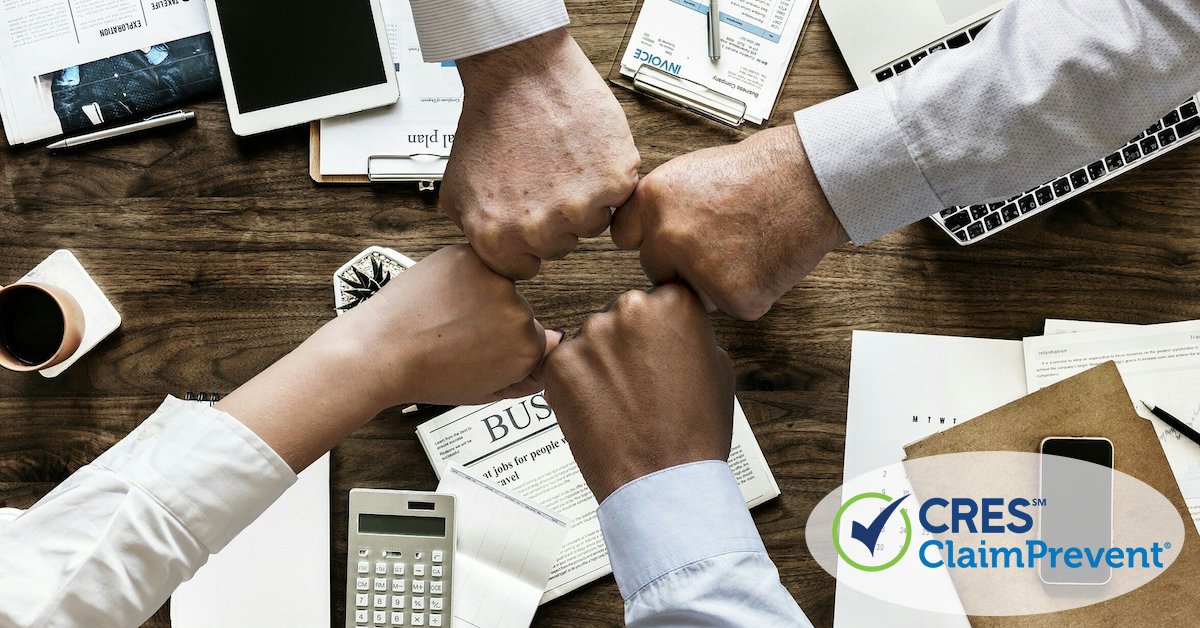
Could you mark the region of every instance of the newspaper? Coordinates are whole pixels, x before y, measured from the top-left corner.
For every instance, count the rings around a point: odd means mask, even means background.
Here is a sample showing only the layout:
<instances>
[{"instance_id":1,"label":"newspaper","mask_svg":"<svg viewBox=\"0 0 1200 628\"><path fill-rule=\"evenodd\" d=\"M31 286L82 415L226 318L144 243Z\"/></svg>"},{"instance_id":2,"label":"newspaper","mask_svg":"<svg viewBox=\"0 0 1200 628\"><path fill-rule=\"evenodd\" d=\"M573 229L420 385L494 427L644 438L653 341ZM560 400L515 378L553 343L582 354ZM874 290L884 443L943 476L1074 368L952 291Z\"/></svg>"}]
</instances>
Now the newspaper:
<instances>
[{"instance_id":1,"label":"newspaper","mask_svg":"<svg viewBox=\"0 0 1200 628\"><path fill-rule=\"evenodd\" d=\"M129 119L140 119L220 89L220 81L204 3L198 0L0 0L0 112L9 144L20 144Z\"/></svg>"},{"instance_id":2,"label":"newspaper","mask_svg":"<svg viewBox=\"0 0 1200 628\"><path fill-rule=\"evenodd\" d=\"M456 462L477 478L505 488L534 505L560 513L573 521L554 565L541 604L550 601L610 573L611 569L596 512L598 504L582 477L550 407L542 393L480 406L460 407L418 426L416 433L440 478L450 462ZM753 507L779 496L780 491L739 404L736 400L731 453L729 463L748 506Z\"/></svg>"}]
</instances>

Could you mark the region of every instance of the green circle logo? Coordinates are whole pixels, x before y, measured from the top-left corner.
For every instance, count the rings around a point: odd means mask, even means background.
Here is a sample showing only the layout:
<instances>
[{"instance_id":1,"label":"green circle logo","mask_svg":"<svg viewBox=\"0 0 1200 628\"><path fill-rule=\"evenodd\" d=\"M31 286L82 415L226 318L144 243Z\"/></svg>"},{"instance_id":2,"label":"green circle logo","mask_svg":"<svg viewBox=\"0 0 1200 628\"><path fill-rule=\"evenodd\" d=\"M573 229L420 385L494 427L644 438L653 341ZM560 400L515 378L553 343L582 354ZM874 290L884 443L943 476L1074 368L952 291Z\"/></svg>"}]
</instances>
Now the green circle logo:
<instances>
[{"instance_id":1,"label":"green circle logo","mask_svg":"<svg viewBox=\"0 0 1200 628\"><path fill-rule=\"evenodd\" d=\"M859 570L867 572L876 572L885 570L896 564L906 553L911 543L912 527L906 510L899 511L904 523L905 539L898 553L888 561L880 565L864 565L850 558L844 550L840 541L839 528L843 514L852 505L864 499L879 499L886 503L894 502L892 497L880 492L866 492L855 496L843 504L834 517L832 528L832 536L835 549L844 562ZM883 511L877 518L868 525L864 525L858 522L851 522L856 527L851 536L872 550L879 535L895 507Z\"/></svg>"}]
</instances>

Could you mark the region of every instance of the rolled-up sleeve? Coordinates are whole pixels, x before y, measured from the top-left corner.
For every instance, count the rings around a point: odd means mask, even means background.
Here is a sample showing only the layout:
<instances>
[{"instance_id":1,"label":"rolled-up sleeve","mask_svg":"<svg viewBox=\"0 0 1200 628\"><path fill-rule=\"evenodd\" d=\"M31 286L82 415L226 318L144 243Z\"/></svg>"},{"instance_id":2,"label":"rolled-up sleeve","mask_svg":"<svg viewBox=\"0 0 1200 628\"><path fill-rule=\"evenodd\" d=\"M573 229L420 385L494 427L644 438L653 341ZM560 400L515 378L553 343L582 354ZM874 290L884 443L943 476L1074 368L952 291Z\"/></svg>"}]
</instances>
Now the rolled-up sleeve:
<instances>
[{"instance_id":1,"label":"rolled-up sleeve","mask_svg":"<svg viewBox=\"0 0 1200 628\"><path fill-rule=\"evenodd\" d=\"M438 62L459 59L490 51L567 25L569 21L563 0L410 0L422 53L426 62Z\"/></svg>"},{"instance_id":2,"label":"rolled-up sleeve","mask_svg":"<svg viewBox=\"0 0 1200 628\"><path fill-rule=\"evenodd\" d=\"M936 53L898 77L798 112L795 117L800 136L821 186L854 243L861 244L951 206L1005 199L1103 157L1149 126L1156 119L1200 91L1200 3L1169 0L1017 0L1008 5L969 46Z\"/></svg>"},{"instance_id":3,"label":"rolled-up sleeve","mask_svg":"<svg viewBox=\"0 0 1200 628\"><path fill-rule=\"evenodd\" d=\"M295 482L296 476L283 460L254 433L231 416L205 405L168 398L149 419L93 462L79 470L0 532L0 626L137 626L160 607L180 583L192 577L212 553L218 552Z\"/></svg>"},{"instance_id":4,"label":"rolled-up sleeve","mask_svg":"<svg viewBox=\"0 0 1200 628\"><path fill-rule=\"evenodd\" d=\"M601 504L598 514L617 584L625 602L625 620L630 627L667 625L812 626L781 582L775 566L767 554L729 465L721 461L707 461L676 466L638 479L617 490Z\"/></svg>"}]
</instances>

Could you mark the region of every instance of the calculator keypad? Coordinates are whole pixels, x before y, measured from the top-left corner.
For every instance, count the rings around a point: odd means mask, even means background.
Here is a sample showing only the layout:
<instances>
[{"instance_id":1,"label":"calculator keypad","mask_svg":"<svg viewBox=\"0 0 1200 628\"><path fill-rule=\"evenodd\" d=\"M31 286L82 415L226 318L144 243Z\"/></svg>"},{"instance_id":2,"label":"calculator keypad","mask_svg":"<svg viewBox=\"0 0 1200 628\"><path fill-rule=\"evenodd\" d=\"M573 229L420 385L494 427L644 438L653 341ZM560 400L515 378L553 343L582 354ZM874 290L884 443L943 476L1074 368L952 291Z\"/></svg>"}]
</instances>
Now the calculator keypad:
<instances>
[{"instance_id":1,"label":"calculator keypad","mask_svg":"<svg viewBox=\"0 0 1200 628\"><path fill-rule=\"evenodd\" d=\"M354 621L360 628L373 628L419 626L441 627L450 625L450 620L444 613L446 601L444 595L447 591L443 565L444 551L415 549L411 554L408 561L388 555L384 561L358 560L356 564L354 603ZM360 548L357 556L368 559L372 553L368 548Z\"/></svg>"}]
</instances>

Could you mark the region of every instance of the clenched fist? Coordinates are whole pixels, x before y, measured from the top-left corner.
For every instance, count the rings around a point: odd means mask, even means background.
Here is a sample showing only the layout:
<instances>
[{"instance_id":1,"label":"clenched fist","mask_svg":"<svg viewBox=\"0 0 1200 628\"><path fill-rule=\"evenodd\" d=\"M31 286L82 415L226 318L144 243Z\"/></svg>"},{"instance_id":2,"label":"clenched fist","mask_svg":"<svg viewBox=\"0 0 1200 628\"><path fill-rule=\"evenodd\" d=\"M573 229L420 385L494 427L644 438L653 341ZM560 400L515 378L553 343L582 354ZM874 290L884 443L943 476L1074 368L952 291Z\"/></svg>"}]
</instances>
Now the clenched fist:
<instances>
[{"instance_id":1,"label":"clenched fist","mask_svg":"<svg viewBox=\"0 0 1200 628\"><path fill-rule=\"evenodd\" d=\"M757 319L816 266L824 254L849 239L815 178L794 126L762 131L737 144L702 150L673 159L645 176L630 199L613 216L612 238L620 248L640 249L641 262L648 278L655 283L684 280L698 292L706 305L743 319Z\"/></svg>"},{"instance_id":2,"label":"clenched fist","mask_svg":"<svg viewBox=\"0 0 1200 628\"><path fill-rule=\"evenodd\" d=\"M640 158L623 112L610 90L572 38L562 28L503 48L458 61L465 90L463 110L441 189L440 206L465 233L480 257L494 270L512 279L531 278L539 272L541 260L562 258L575 249L579 238L600 235L609 225L612 208L625 202L636 185Z\"/></svg>"},{"instance_id":3,"label":"clenched fist","mask_svg":"<svg viewBox=\"0 0 1200 628\"><path fill-rule=\"evenodd\" d=\"M545 362L546 399L552 407L583 476L599 502L630 481L659 470L691 462L729 459L734 405L734 379L728 355L716 345L715 336L697 297L687 286L670 283L651 292L633 291L623 294L607 311L589 316L579 335L551 352Z\"/></svg>"}]
</instances>

